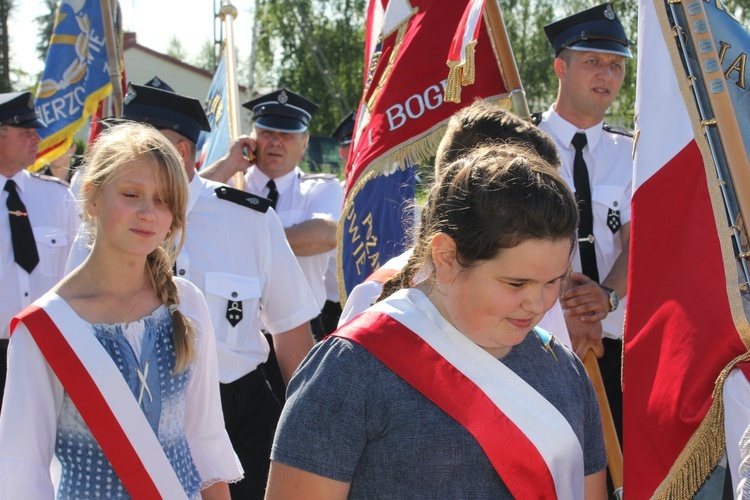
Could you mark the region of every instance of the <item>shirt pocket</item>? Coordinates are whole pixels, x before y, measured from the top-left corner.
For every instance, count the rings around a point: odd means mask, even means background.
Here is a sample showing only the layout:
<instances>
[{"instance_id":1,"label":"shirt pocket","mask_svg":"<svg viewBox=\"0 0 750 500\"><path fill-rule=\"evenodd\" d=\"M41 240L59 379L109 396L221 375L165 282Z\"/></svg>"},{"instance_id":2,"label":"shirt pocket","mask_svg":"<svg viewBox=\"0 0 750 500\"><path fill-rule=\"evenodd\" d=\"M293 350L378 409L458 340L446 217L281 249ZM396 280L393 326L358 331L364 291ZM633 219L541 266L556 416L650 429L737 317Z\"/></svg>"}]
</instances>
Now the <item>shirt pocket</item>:
<instances>
[{"instance_id":1,"label":"shirt pocket","mask_svg":"<svg viewBox=\"0 0 750 500\"><path fill-rule=\"evenodd\" d=\"M39 267L41 272L46 276L59 278L63 277L69 247L68 240L65 230L56 227L48 226L33 227L33 231L39 258Z\"/></svg>"},{"instance_id":2,"label":"shirt pocket","mask_svg":"<svg viewBox=\"0 0 750 500\"><path fill-rule=\"evenodd\" d=\"M594 231L595 237L606 237L611 238L618 233L621 226L622 226L621 213L625 203L626 190L625 187L613 185L597 185L592 195L592 201L594 224Z\"/></svg>"},{"instance_id":3,"label":"shirt pocket","mask_svg":"<svg viewBox=\"0 0 750 500\"><path fill-rule=\"evenodd\" d=\"M227 345L241 347L249 346L253 342L257 341L257 331L254 337L248 330L248 326L256 325L255 319L258 314L261 291L260 281L256 278L224 273L206 273L205 286L205 296L213 322L217 339ZM236 314L239 307L242 312L242 319L233 327L227 318L227 311L232 308L232 314Z\"/></svg>"}]
</instances>

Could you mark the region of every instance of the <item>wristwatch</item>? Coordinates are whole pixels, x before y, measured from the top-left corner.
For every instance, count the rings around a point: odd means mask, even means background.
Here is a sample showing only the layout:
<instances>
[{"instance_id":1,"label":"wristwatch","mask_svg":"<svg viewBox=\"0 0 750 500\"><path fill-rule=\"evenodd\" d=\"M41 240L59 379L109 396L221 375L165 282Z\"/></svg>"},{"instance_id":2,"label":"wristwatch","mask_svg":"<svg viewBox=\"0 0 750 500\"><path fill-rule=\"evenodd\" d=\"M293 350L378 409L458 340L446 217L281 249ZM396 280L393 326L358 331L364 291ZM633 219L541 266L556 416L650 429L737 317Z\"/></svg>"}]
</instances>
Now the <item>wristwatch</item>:
<instances>
[{"instance_id":1,"label":"wristwatch","mask_svg":"<svg viewBox=\"0 0 750 500\"><path fill-rule=\"evenodd\" d=\"M609 308L610 306L609 312L615 311L619 305L619 296L617 292L613 289L606 286L599 284L600 287L607 292L609 299Z\"/></svg>"}]
</instances>

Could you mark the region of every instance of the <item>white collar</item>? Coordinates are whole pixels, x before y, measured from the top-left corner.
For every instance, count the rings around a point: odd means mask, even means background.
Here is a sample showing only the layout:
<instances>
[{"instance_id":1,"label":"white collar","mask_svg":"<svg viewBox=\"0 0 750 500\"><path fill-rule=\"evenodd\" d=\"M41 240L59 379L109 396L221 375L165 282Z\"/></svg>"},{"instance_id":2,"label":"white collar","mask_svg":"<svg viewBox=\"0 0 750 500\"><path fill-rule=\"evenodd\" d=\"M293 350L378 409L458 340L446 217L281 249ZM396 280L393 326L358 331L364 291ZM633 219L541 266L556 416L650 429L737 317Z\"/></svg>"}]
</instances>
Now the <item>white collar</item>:
<instances>
[{"instance_id":1,"label":"white collar","mask_svg":"<svg viewBox=\"0 0 750 500\"><path fill-rule=\"evenodd\" d=\"M602 136L603 125L603 121L587 129L582 130L566 120L557 113L552 105L546 113L546 120L549 124L551 129L561 145L567 149L574 149L571 143L575 134L583 131L586 135L589 151L593 150L598 144Z\"/></svg>"}]
</instances>

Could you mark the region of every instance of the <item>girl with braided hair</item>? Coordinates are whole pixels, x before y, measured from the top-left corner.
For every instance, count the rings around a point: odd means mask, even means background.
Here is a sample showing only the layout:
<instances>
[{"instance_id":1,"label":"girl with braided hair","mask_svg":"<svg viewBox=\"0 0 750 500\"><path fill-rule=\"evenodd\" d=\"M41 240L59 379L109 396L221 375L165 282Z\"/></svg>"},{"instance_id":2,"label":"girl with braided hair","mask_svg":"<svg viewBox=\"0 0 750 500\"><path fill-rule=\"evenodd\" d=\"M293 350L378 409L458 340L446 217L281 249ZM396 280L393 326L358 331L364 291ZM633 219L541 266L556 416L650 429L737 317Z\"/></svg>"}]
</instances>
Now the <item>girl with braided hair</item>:
<instances>
[{"instance_id":1,"label":"girl with braided hair","mask_svg":"<svg viewBox=\"0 0 750 500\"><path fill-rule=\"evenodd\" d=\"M89 257L47 294L14 319L4 411L0 417L0 498L53 498L82 498L95 497L229 498L227 482L239 480L243 475L222 422L215 343L208 311L201 293L188 281L172 277L172 263L184 239L188 186L178 150L155 129L134 122L112 126L87 152L82 187L84 218L92 232L93 244ZM57 487L49 477L53 454L62 469Z\"/></svg>"},{"instance_id":2,"label":"girl with braided hair","mask_svg":"<svg viewBox=\"0 0 750 500\"><path fill-rule=\"evenodd\" d=\"M340 498L561 498L604 499L606 458L597 399L584 368L573 352L535 325L556 300L569 269L578 217L577 203L554 167L529 150L511 144L480 148L448 166L433 186L413 254L405 268L384 286L383 299L313 348L290 382L285 405L274 442L267 498L335 499Z\"/></svg>"}]
</instances>

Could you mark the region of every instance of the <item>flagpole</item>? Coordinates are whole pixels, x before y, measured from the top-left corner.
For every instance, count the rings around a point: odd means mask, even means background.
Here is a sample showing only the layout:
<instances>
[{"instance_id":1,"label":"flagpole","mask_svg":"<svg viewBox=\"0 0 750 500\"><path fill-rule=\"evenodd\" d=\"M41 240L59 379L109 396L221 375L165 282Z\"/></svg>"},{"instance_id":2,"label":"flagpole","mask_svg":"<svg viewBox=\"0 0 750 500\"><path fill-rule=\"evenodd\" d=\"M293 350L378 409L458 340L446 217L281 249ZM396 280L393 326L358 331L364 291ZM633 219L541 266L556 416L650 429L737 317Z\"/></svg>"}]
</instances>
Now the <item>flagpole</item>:
<instances>
[{"instance_id":1,"label":"flagpole","mask_svg":"<svg viewBox=\"0 0 750 500\"><path fill-rule=\"evenodd\" d=\"M499 6L498 0L486 0L485 5L485 17L489 30L489 34L495 48L501 73L516 114L523 119L530 120L531 118L520 76L511 45Z\"/></svg>"},{"instance_id":2,"label":"flagpole","mask_svg":"<svg viewBox=\"0 0 750 500\"><path fill-rule=\"evenodd\" d=\"M237 9L227 0L222 0L222 4L219 15L224 23L227 35L224 47L226 60L227 80L227 109L229 121L229 127L230 137L233 141L240 136L240 123L239 104L238 87L236 75L236 64L235 47L233 27L233 20L237 17L238 13ZM234 174L234 187L241 190L244 189L244 176L242 172L238 172Z\"/></svg>"},{"instance_id":3,"label":"flagpole","mask_svg":"<svg viewBox=\"0 0 750 500\"><path fill-rule=\"evenodd\" d=\"M748 287L748 272L746 259L750 259L750 252L745 251L740 243L741 239L737 231L749 237L750 219L750 164L731 96L726 86L729 77L720 80L724 87L718 88L714 82L715 76L706 75L706 68L720 59L713 42L713 37L704 7L700 1L688 11L687 5L682 5L683 13L687 20L689 14L692 21L685 24L690 36L696 56L699 60L697 65L703 80L704 87L711 90L704 93L713 114L713 119L701 115L701 125L710 141L709 128L715 127L725 159L725 165L730 177L741 221L732 221L739 250L739 257L744 262L745 280L744 287ZM731 190L719 172L726 204L726 192ZM697 21L704 21L706 29L702 31L695 30ZM704 49L707 40L712 50ZM716 158L715 154L712 150L712 155ZM671 5L672 9L677 7Z\"/></svg>"},{"instance_id":4,"label":"flagpole","mask_svg":"<svg viewBox=\"0 0 750 500\"><path fill-rule=\"evenodd\" d=\"M117 48L117 43L115 35L113 12L111 5L111 0L100 0L106 45L110 80L112 84L112 101L114 109L114 116L117 117L121 116L123 101L119 59ZM103 116L105 112L103 107Z\"/></svg>"},{"instance_id":5,"label":"flagpole","mask_svg":"<svg viewBox=\"0 0 750 500\"><path fill-rule=\"evenodd\" d=\"M598 364L596 356L593 350L589 349L584 357L583 361L584 367L590 379L595 390L600 409L602 424L605 440L605 446L608 462L608 466L616 497L620 500L623 498L623 457L612 414L609 404L600 370Z\"/></svg>"}]
</instances>

